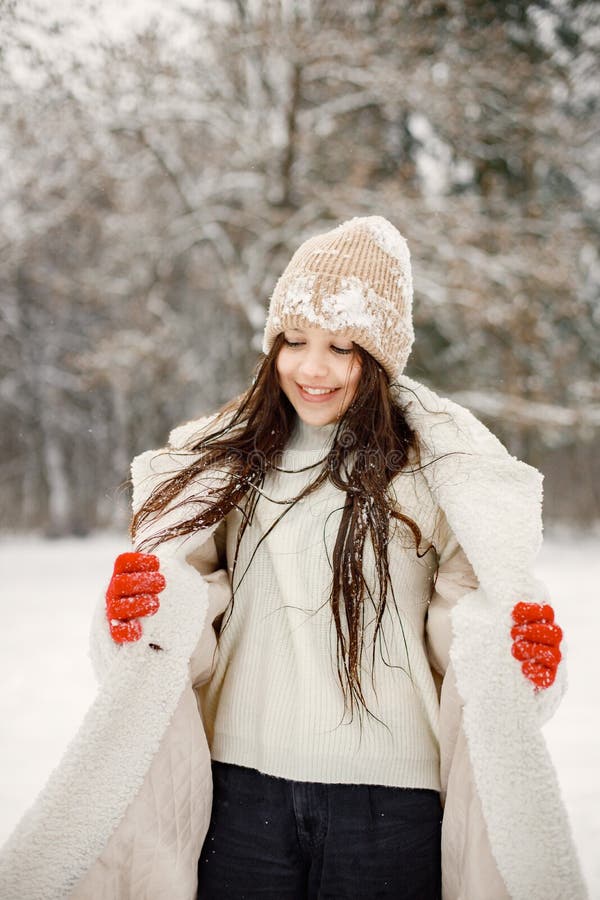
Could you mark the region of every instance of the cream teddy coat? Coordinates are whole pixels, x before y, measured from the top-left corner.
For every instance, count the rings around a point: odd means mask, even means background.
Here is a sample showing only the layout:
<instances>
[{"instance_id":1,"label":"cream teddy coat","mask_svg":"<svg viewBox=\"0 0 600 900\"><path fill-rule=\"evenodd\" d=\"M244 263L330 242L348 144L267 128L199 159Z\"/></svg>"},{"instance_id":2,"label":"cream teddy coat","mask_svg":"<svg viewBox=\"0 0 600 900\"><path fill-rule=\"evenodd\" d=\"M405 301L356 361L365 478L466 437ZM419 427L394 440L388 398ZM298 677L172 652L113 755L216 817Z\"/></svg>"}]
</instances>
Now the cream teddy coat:
<instances>
[{"instance_id":1,"label":"cream teddy coat","mask_svg":"<svg viewBox=\"0 0 600 900\"><path fill-rule=\"evenodd\" d=\"M449 608L431 606L427 626L429 648L451 643L449 664L441 687L439 724L444 812L442 840L443 900L583 900L586 894L557 781L539 726L553 713L564 688L564 662L552 688L536 694L511 654L510 611L517 600L548 601L544 586L532 576L532 566L541 542L541 474L511 456L495 437L466 410L404 376L399 379L400 396L424 447L424 474L435 501L441 506L480 583ZM158 614L144 621L142 640L120 647L111 642L101 601L93 625L92 659L100 682L98 693L79 730L38 799L19 824L0 855L0 898L13 900L196 900L196 865L209 822L212 797L210 755L193 686L208 678L216 642L212 622L229 600L227 574L218 568L212 528L161 544L156 551L167 582ZM174 429L168 448L141 454L132 464L133 508L138 508L156 484L176 471L181 457L168 451L184 447L207 423L205 419ZM170 522L166 513L159 527Z\"/></svg>"}]
</instances>

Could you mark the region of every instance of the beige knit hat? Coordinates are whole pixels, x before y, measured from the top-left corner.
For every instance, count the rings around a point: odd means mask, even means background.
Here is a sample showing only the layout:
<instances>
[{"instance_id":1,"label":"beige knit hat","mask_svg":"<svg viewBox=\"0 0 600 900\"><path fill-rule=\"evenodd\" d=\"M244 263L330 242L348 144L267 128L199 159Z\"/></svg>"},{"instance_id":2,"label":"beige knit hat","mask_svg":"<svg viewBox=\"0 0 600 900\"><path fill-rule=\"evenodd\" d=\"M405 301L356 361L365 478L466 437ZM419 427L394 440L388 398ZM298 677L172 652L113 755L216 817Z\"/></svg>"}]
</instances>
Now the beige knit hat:
<instances>
[{"instance_id":1,"label":"beige knit hat","mask_svg":"<svg viewBox=\"0 0 600 900\"><path fill-rule=\"evenodd\" d=\"M389 221L379 215L360 218L356 217L327 232L308 239L298 249L278 281L271 297L263 339L263 352L268 353L277 335L287 328L318 326L351 339L369 352L384 368L392 380L404 370L413 343L412 304L413 291L409 249L405 239Z\"/></svg>"}]
</instances>

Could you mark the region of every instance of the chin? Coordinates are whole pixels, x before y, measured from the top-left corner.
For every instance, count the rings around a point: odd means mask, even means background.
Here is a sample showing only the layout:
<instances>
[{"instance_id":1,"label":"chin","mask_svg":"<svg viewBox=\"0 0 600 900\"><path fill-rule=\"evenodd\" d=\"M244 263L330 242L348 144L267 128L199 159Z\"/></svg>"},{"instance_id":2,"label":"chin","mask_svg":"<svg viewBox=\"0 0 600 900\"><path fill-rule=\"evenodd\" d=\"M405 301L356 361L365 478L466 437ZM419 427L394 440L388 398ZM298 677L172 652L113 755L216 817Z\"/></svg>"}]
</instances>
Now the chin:
<instances>
[{"instance_id":1,"label":"chin","mask_svg":"<svg viewBox=\"0 0 600 900\"><path fill-rule=\"evenodd\" d=\"M305 424L315 426L322 426L332 424L336 422L338 418L337 412L335 410L334 412L322 410L302 410L302 411L296 408L296 412L299 417Z\"/></svg>"}]
</instances>

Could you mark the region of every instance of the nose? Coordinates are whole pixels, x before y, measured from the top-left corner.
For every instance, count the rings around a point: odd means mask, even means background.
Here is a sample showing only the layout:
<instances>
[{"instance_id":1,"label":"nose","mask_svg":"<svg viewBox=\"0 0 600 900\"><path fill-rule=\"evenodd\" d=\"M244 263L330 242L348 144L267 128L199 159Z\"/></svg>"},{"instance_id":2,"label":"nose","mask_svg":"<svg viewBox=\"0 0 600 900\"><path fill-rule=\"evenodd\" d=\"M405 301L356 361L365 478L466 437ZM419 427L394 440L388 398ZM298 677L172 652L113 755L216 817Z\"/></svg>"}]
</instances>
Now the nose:
<instances>
[{"instance_id":1,"label":"nose","mask_svg":"<svg viewBox=\"0 0 600 900\"><path fill-rule=\"evenodd\" d=\"M328 372L328 367L325 354L320 350L316 348L311 350L307 348L302 358L299 372L301 379L306 379L307 382L313 379L315 380L324 378Z\"/></svg>"}]
</instances>

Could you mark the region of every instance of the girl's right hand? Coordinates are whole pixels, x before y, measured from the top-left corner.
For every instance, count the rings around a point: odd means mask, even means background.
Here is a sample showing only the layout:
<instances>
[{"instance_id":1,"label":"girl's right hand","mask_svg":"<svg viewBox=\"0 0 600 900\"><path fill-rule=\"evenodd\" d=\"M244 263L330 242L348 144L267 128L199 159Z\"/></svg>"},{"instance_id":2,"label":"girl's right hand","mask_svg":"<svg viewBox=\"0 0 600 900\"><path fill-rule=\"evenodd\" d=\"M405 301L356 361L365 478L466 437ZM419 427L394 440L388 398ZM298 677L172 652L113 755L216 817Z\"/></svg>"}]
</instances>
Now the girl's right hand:
<instances>
[{"instance_id":1,"label":"girl's right hand","mask_svg":"<svg viewBox=\"0 0 600 900\"><path fill-rule=\"evenodd\" d=\"M155 555L136 552L119 554L115 561L113 574L106 593L106 613L112 638L117 643L138 641L142 635L142 627L138 617L153 615L159 610L158 594L166 587L165 577L159 572L159 560Z\"/></svg>"}]
</instances>

